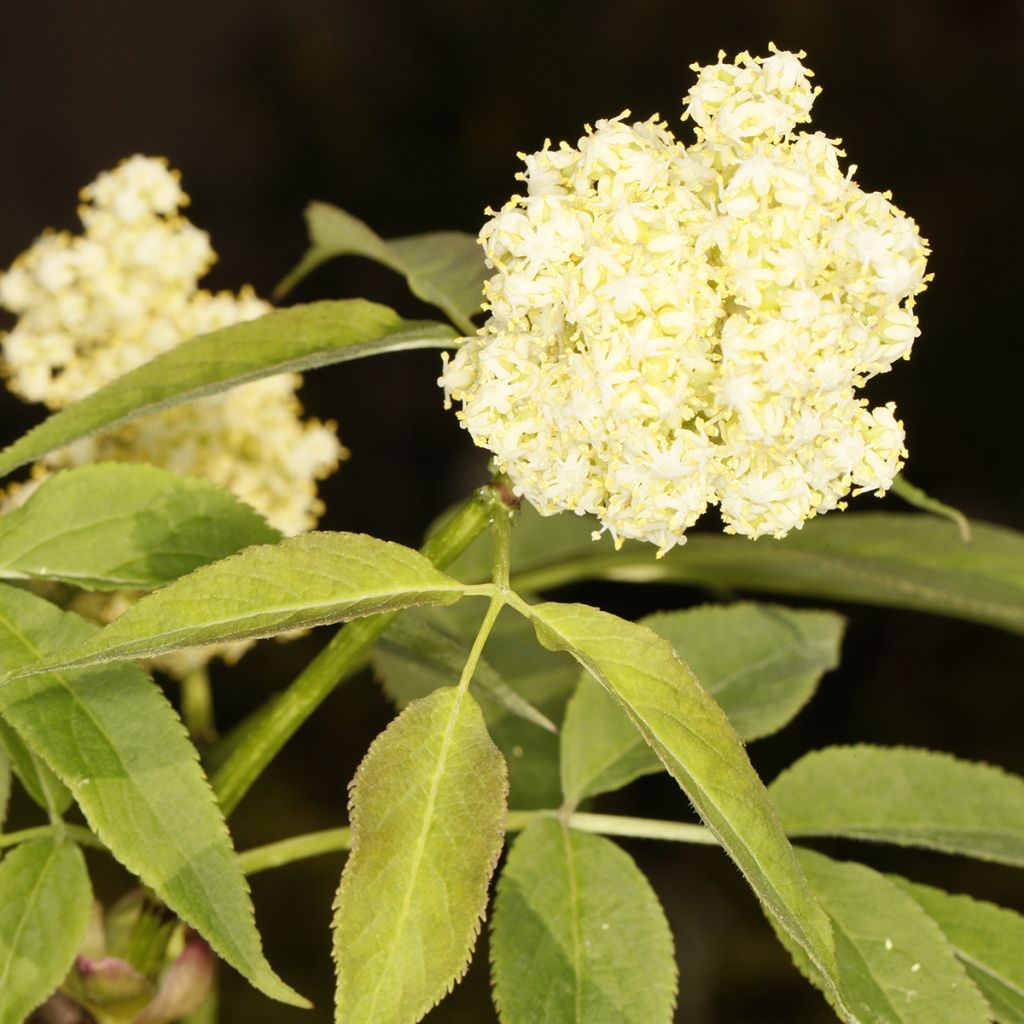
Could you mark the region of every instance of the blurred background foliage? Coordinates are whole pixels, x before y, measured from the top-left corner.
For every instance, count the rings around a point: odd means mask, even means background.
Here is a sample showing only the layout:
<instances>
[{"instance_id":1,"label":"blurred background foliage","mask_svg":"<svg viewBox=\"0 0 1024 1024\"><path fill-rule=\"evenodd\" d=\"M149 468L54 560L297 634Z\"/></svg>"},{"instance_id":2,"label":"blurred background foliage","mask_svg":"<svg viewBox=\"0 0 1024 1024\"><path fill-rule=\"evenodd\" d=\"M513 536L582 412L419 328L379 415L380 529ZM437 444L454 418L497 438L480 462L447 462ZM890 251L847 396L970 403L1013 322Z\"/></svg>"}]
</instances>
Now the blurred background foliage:
<instances>
[{"instance_id":1,"label":"blurred background foliage","mask_svg":"<svg viewBox=\"0 0 1024 1024\"><path fill-rule=\"evenodd\" d=\"M1010 0L971 5L955 0L777 0L708 4L663 0L492 3L323 0L20 2L6 2L0 34L0 91L5 98L0 187L0 265L7 266L44 226L73 227L76 189L131 153L163 154L183 172L193 222L209 231L221 258L207 284L232 289L248 281L265 297L304 249L301 208L314 197L339 204L387 236L446 228L477 232L487 205L500 205L515 190L516 152L580 135L583 124L629 107L639 119L659 111L685 141L689 130L677 122L693 61L711 62L718 50L804 49L824 91L815 107L814 127L842 139L864 189L889 189L932 243L935 280L918 305L923 331L912 360L875 383L874 397L896 400L908 429L909 479L978 518L1024 527L1024 485L1020 471L1020 202L1019 123L1024 4ZM766 779L813 746L854 741L927 746L1022 772L1020 639L985 627L906 612L851 607L843 664L792 726L751 749L755 765ZM330 509L322 524L416 544L427 521L483 479L486 461L441 405L436 353L419 352L337 367L308 376L303 396L309 412L336 420L353 457L321 490ZM693 1024L829 1021L825 1003L797 976L731 864L713 848L626 842L662 897L675 935L681 970L680 1020ZM346 782L393 710L366 674L336 693L274 765L232 820L240 848L345 821ZM311 1015L270 1004L225 972L223 1021L328 1021L332 986L328 921L342 859L326 857L255 877L256 907L271 959L287 979L319 1004ZM939 855L835 846L827 850L1024 910L1019 873ZM233 670L216 671L219 723L228 728L288 680L323 641L316 635L288 645L269 643ZM388 270L347 258L317 271L292 298L367 296L409 315L431 316ZM696 591L606 586L564 592L629 616L702 600ZM654 776L601 800L606 811L686 818L686 802L670 779ZM484 942L466 981L428 1020L436 1023L491 1020ZM41 411L0 395L5 442L42 417ZM111 898L126 881L103 858L93 858L98 887ZM31 818L26 803L17 804L9 827Z\"/></svg>"}]
</instances>

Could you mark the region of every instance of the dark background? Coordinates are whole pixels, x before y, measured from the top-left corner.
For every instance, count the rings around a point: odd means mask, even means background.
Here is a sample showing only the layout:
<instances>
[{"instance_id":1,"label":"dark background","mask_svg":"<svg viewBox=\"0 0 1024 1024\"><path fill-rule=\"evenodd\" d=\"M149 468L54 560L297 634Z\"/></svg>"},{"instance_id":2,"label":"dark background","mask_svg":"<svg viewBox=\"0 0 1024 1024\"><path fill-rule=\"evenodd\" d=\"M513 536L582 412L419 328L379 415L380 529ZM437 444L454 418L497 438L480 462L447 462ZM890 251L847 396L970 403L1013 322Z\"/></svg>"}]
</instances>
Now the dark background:
<instances>
[{"instance_id":1,"label":"dark background","mask_svg":"<svg viewBox=\"0 0 1024 1024\"><path fill-rule=\"evenodd\" d=\"M545 138L576 140L584 123L629 108L640 119L658 110L675 128L693 61L710 62L718 50L804 49L824 91L815 107L814 127L843 138L864 189L890 189L932 242L935 281L918 306L924 332L912 360L875 384L874 398L896 400L907 427L911 480L979 518L1021 527L1024 499L1019 456L1021 210L1018 191L1023 9L1019 3L764 1L756 3L612 2L430 3L233 2L57 3L1 0L0 93L4 100L0 182L0 266L7 266L44 226L73 227L76 189L132 152L166 155L183 173L193 221L210 232L221 259L207 283L230 289L249 281L265 296L303 248L302 207L312 197L337 202L388 236L451 227L476 233L487 204L500 205L515 188L516 150L537 150ZM1022 771L1019 639L987 628L909 613L853 607L842 669L827 679L817 699L783 735L754 745L751 757L766 779L810 747L857 741L928 746ZM309 378L303 395L310 412L335 419L354 456L322 489L331 511L324 524L416 544L427 521L483 477L483 459L441 406L435 353L412 353L324 370ZM825 1005L791 968L733 867L715 850L626 842L662 897L676 938L681 971L679 1020L699 1024L832 1020ZM344 822L347 781L371 739L392 714L370 679L361 677L331 697L232 820L239 847ZM224 972L224 1022L330 1020L329 907L342 859L328 856L254 879L258 915L274 965L320 1007L307 1015L268 1003ZM848 846L833 851L1024 909L1018 874L929 854ZM221 723L228 726L291 677L320 641L312 638L246 659L234 673L218 676ZM345 259L319 271L297 291L296 299L366 295L413 315L430 315L387 270ZM468 980L429 1021L492 1021L483 942ZM606 810L683 817L686 802L668 781L651 778L604 802ZM606 589L581 595L618 611L639 613L692 600L691 593ZM5 442L41 417L40 411L0 396ZM122 881L94 859L98 883L108 897Z\"/></svg>"}]
</instances>

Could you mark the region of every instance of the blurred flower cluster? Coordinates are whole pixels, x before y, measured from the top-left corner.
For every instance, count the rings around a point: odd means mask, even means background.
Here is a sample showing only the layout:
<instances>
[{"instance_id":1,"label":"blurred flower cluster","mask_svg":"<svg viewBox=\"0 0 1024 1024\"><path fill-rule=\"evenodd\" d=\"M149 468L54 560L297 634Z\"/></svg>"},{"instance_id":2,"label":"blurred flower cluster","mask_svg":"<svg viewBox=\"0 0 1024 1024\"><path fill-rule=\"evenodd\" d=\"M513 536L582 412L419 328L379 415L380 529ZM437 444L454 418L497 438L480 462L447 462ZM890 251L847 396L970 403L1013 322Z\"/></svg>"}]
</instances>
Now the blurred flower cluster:
<instances>
[{"instance_id":1,"label":"blurred flower cluster","mask_svg":"<svg viewBox=\"0 0 1024 1024\"><path fill-rule=\"evenodd\" d=\"M0 278L0 304L19 317L14 327L1 337L3 358L0 369L11 391L58 410L194 336L259 317L272 308L246 287L237 294L203 291L197 283L216 259L208 236L179 213L188 201L177 176L161 159L135 156L101 175L81 192L82 235L47 231ZM61 449L33 467L30 481L7 490L4 507L20 504L53 471L102 460L147 462L181 474L205 477L251 505L287 536L312 528L323 510L315 487L347 454L335 435L333 424L304 419L296 393L302 377L286 373L173 408ZM121 594L82 596L77 608L105 621L121 611L132 598ZM175 654L159 664L179 676L209 658L209 650ZM245 644L220 651L238 656Z\"/></svg>"},{"instance_id":2,"label":"blurred flower cluster","mask_svg":"<svg viewBox=\"0 0 1024 1024\"><path fill-rule=\"evenodd\" d=\"M447 362L440 382L477 444L492 450L498 467L544 515L564 510L595 514L615 539L640 538L668 551L710 505L719 504L726 532L781 537L816 514L840 507L851 490L884 493L905 459L904 432L891 403L872 408L857 390L908 354L919 332L913 299L926 285L927 244L887 194L864 192L840 166L841 149L823 134L800 131L817 93L798 54L773 50L767 59L748 55L700 68L682 115L694 123L696 142L685 147L657 117L630 125L625 114L598 122L578 141L524 156L526 195L516 195L484 225L480 239L494 274L486 287L488 323Z\"/></svg>"}]
</instances>

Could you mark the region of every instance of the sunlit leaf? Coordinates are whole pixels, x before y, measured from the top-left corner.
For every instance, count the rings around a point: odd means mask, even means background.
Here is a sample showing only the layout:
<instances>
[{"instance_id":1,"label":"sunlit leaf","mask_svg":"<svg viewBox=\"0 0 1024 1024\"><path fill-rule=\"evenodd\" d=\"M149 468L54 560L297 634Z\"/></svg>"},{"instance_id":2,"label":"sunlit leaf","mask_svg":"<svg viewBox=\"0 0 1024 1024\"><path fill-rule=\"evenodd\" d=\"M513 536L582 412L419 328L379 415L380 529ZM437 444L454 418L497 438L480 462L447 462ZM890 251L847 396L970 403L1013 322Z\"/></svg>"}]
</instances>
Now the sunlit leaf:
<instances>
[{"instance_id":1,"label":"sunlit leaf","mask_svg":"<svg viewBox=\"0 0 1024 1024\"><path fill-rule=\"evenodd\" d=\"M804 849L798 857L818 897L832 921L841 980L847 1004L860 1020L890 1024L936 1024L943 1021L958 1024L986 1024L990 1019L987 1004L955 956L942 931L919 904L882 875L860 864L836 861Z\"/></svg>"},{"instance_id":2,"label":"sunlit leaf","mask_svg":"<svg viewBox=\"0 0 1024 1024\"><path fill-rule=\"evenodd\" d=\"M362 221L333 205L314 201L306 208L305 215L310 241L310 248L300 262L278 286L275 293L279 297L285 295L317 267L333 258L346 255L363 256L386 266L405 277L411 291L424 301L441 309L466 333L473 334L474 327L468 319L480 311L483 295L483 284L488 274L482 251L474 236L459 232L442 231L394 239L384 240Z\"/></svg>"},{"instance_id":3,"label":"sunlit leaf","mask_svg":"<svg viewBox=\"0 0 1024 1024\"><path fill-rule=\"evenodd\" d=\"M180 722L158 687L135 665L124 665L68 672L53 672L11 682L0 688L0 713L72 791L90 826L114 854L226 960L268 996L299 1006L306 1002L275 976L263 955L247 887L221 815ZM22 590L0 584L0 672L38 660L51 650L78 645L99 632L95 626Z\"/></svg>"},{"instance_id":4,"label":"sunlit leaf","mask_svg":"<svg viewBox=\"0 0 1024 1024\"><path fill-rule=\"evenodd\" d=\"M532 628L521 616L503 613L498 619L488 639L482 662L550 722L561 723L566 703L576 683L579 668L569 656L545 650L537 644ZM562 800L558 781L559 737L516 714L489 693L479 688L474 691L493 739L506 758L510 783L509 806L518 809L536 809L557 806ZM442 686L450 685L459 672L429 659L404 657L386 646L375 649L372 661L388 693L401 706ZM426 623L458 640L463 664L485 610L481 602L465 602L443 608L416 608L402 614L401 622Z\"/></svg>"},{"instance_id":5,"label":"sunlit leaf","mask_svg":"<svg viewBox=\"0 0 1024 1024\"><path fill-rule=\"evenodd\" d=\"M390 308L358 299L320 302L281 310L192 339L115 380L71 406L56 413L0 453L0 476L75 440L168 407L281 372L301 371L375 354L421 348L449 347L455 332L441 323L403 320Z\"/></svg>"},{"instance_id":6,"label":"sunlit leaf","mask_svg":"<svg viewBox=\"0 0 1024 1024\"><path fill-rule=\"evenodd\" d=\"M568 650L621 702L640 731L741 870L770 915L804 949L819 972L834 984L835 964L830 925L807 884L765 790L749 762L743 744L714 700L706 693L669 644L648 629L587 606L544 603L530 609L541 642L554 649Z\"/></svg>"},{"instance_id":7,"label":"sunlit leaf","mask_svg":"<svg viewBox=\"0 0 1024 1024\"><path fill-rule=\"evenodd\" d=\"M792 610L765 604L741 603L728 606L709 606L648 616L641 622L669 641L708 691L722 707L742 740L749 741L781 729L808 701L823 673L837 665L844 621L834 613ZM590 680L583 680L567 711L562 743L562 781L566 798L574 804L584 797L619 788L640 775L659 770L662 766L615 699Z\"/></svg>"},{"instance_id":8,"label":"sunlit leaf","mask_svg":"<svg viewBox=\"0 0 1024 1024\"><path fill-rule=\"evenodd\" d=\"M461 597L464 587L435 568L426 557L411 549L361 534L314 532L287 539L275 545L257 546L198 570L141 599L95 637L76 648L63 650L21 674L56 668L67 668L157 655L172 650L271 635L425 603L451 603Z\"/></svg>"},{"instance_id":9,"label":"sunlit leaf","mask_svg":"<svg viewBox=\"0 0 1024 1024\"><path fill-rule=\"evenodd\" d=\"M62 472L44 482L21 507L0 519L0 577L52 579L89 589L151 589L252 544L272 543L281 537L260 515L230 494L205 480L180 476L146 464L97 463Z\"/></svg>"},{"instance_id":10,"label":"sunlit leaf","mask_svg":"<svg viewBox=\"0 0 1024 1024\"><path fill-rule=\"evenodd\" d=\"M90 884L81 852L71 841L42 838L18 846L0 862L0 1024L22 1024L30 1012L48 998L70 969L87 924L92 897Z\"/></svg>"},{"instance_id":11,"label":"sunlit leaf","mask_svg":"<svg viewBox=\"0 0 1024 1024\"><path fill-rule=\"evenodd\" d=\"M502 848L506 811L507 780L502 756L489 737L480 710L471 696L448 686L410 704L373 743L352 783L350 815L353 841L335 903L334 954L337 970L336 1021L340 1024L413 1024L447 993L466 971L486 905L489 882Z\"/></svg>"},{"instance_id":12,"label":"sunlit leaf","mask_svg":"<svg viewBox=\"0 0 1024 1024\"><path fill-rule=\"evenodd\" d=\"M924 847L1024 867L1024 780L989 765L958 760L946 754L908 748L859 745L827 748L804 756L775 780L768 789L790 836L833 836Z\"/></svg>"},{"instance_id":13,"label":"sunlit leaf","mask_svg":"<svg viewBox=\"0 0 1024 1024\"><path fill-rule=\"evenodd\" d=\"M968 973L987 1000L1000 1024L1024 1024L1024 917L1008 909L964 895L954 895L939 889L890 876L890 881L912 897L939 926Z\"/></svg>"},{"instance_id":14,"label":"sunlit leaf","mask_svg":"<svg viewBox=\"0 0 1024 1024\"><path fill-rule=\"evenodd\" d=\"M656 895L631 858L609 839L568 829L554 819L535 821L515 840L499 881L493 916L491 951L494 996L502 1024L670 1024L673 1018L677 979L672 937Z\"/></svg>"}]
</instances>

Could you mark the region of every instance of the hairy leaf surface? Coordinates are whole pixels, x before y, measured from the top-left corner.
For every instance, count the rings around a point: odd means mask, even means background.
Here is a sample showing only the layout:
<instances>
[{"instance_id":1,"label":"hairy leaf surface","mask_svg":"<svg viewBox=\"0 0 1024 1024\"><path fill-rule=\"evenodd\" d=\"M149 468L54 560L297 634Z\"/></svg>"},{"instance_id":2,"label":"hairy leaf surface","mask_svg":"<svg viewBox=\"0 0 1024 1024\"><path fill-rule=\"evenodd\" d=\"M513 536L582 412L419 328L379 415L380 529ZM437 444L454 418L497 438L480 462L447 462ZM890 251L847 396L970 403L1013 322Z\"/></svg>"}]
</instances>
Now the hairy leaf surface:
<instances>
[{"instance_id":1,"label":"hairy leaf surface","mask_svg":"<svg viewBox=\"0 0 1024 1024\"><path fill-rule=\"evenodd\" d=\"M959 760L945 754L916 749L859 745L827 748L804 756L775 780L768 789L790 836L834 836L918 846L1024 867L1024 780L989 765Z\"/></svg>"},{"instance_id":2,"label":"hairy leaf surface","mask_svg":"<svg viewBox=\"0 0 1024 1024\"><path fill-rule=\"evenodd\" d=\"M672 937L657 897L631 858L608 838L567 829L555 819L534 821L515 841L499 881L492 926L491 955L495 1001L502 1024L671 1024L678 981Z\"/></svg>"},{"instance_id":3,"label":"hairy leaf surface","mask_svg":"<svg viewBox=\"0 0 1024 1024\"><path fill-rule=\"evenodd\" d=\"M891 875L889 880L912 897L939 926L968 973L987 1000L1000 1024L1024 1024L1024 917L1008 909L964 895L955 895L933 887L914 883Z\"/></svg>"},{"instance_id":4,"label":"hairy leaf surface","mask_svg":"<svg viewBox=\"0 0 1024 1024\"><path fill-rule=\"evenodd\" d=\"M41 838L17 847L0 862L0 1024L23 1024L29 1013L49 997L70 969L87 924L92 897L91 887L81 851L70 841Z\"/></svg>"},{"instance_id":5,"label":"hairy leaf surface","mask_svg":"<svg viewBox=\"0 0 1024 1024\"><path fill-rule=\"evenodd\" d=\"M52 579L95 591L122 588L151 589L252 544L274 543L281 536L254 510L208 481L178 475L146 464L97 463L62 472L44 482L21 507L0 519L0 577Z\"/></svg>"},{"instance_id":6,"label":"hairy leaf surface","mask_svg":"<svg viewBox=\"0 0 1024 1024\"><path fill-rule=\"evenodd\" d=\"M508 765L510 788L509 805L519 810L555 807L562 801L558 780L559 737L513 710L492 691L476 684L486 676L494 683L497 678L547 720L559 724L580 670L569 655L547 651L537 644L531 625L518 615L502 613L491 632L474 681L473 692L482 709L491 737L501 750ZM395 624L409 643L403 652L387 643L390 631L372 652L373 665L390 697L400 706L453 682L466 659L485 610L482 602L463 602L444 608L425 607L408 610ZM441 663L409 636L422 628L444 635L458 646L460 663L453 672L452 662Z\"/></svg>"},{"instance_id":7,"label":"hairy leaf surface","mask_svg":"<svg viewBox=\"0 0 1024 1024\"><path fill-rule=\"evenodd\" d=\"M823 673L837 666L844 620L830 612L792 610L776 606L746 602L727 606L709 606L648 616L640 622L668 640L707 690L722 707L742 740L750 741L778 730L790 721L812 695ZM562 778L565 795L574 804L585 797L619 788L641 775L660 770L662 766L615 699L585 676L568 708L562 742Z\"/></svg>"},{"instance_id":8,"label":"hairy leaf surface","mask_svg":"<svg viewBox=\"0 0 1024 1024\"><path fill-rule=\"evenodd\" d=\"M178 915L198 931L223 958L268 996L297 1006L305 1001L276 977L263 955L248 890L221 814L180 721L158 687L137 666L127 665L67 672L55 671L0 686L0 713L71 790L90 825L115 856L157 894ZM40 659L50 650L78 645L99 631L93 625L22 590L0 584L0 670L6 671Z\"/></svg>"},{"instance_id":9,"label":"hairy leaf surface","mask_svg":"<svg viewBox=\"0 0 1024 1024\"><path fill-rule=\"evenodd\" d=\"M889 1024L987 1024L990 1018L986 1002L957 959L940 928L918 904L884 876L858 863L834 861L820 854L801 849L798 856L813 887L832 920L841 979L848 1006L861 1020Z\"/></svg>"},{"instance_id":10,"label":"hairy leaf surface","mask_svg":"<svg viewBox=\"0 0 1024 1024\"><path fill-rule=\"evenodd\" d=\"M506 814L507 779L502 756L488 736L481 711L472 697L448 686L410 704L373 743L352 781L350 816L353 842L335 902L334 955L337 968L336 1021L340 1024L410 1024L421 1019L465 973L486 907L489 882L502 848Z\"/></svg>"},{"instance_id":11,"label":"hairy leaf surface","mask_svg":"<svg viewBox=\"0 0 1024 1024\"><path fill-rule=\"evenodd\" d=\"M374 354L420 348L448 347L455 333L448 326L432 322L403 320L390 308L358 299L324 301L272 312L262 317L199 336L172 349L50 417L0 453L0 476L75 440L174 405L278 373L306 370Z\"/></svg>"},{"instance_id":12,"label":"hairy leaf surface","mask_svg":"<svg viewBox=\"0 0 1024 1024\"><path fill-rule=\"evenodd\" d=\"M793 937L828 981L835 981L835 964L830 923L811 892L764 788L751 765L742 744L720 707L703 689L669 644L650 630L588 606L547 603L532 607L531 613L542 644L571 652L623 705L633 721L743 873L765 907L784 931Z\"/></svg>"},{"instance_id":13,"label":"hairy leaf surface","mask_svg":"<svg viewBox=\"0 0 1024 1024\"><path fill-rule=\"evenodd\" d=\"M426 603L450 603L461 598L464 587L435 568L427 558L412 549L361 534L314 532L283 540L279 544L254 547L216 563L201 568L140 600L99 634L78 647L64 651L31 668L32 672L153 656L170 650L271 635Z\"/></svg>"},{"instance_id":14,"label":"hairy leaf surface","mask_svg":"<svg viewBox=\"0 0 1024 1024\"><path fill-rule=\"evenodd\" d=\"M305 215L311 246L296 268L279 284L276 295L285 295L317 267L333 258L348 255L363 256L386 266L405 277L411 291L422 300L439 308L464 330L472 334L473 326L467 319L480 311L483 298L483 284L488 274L482 251L474 236L459 232L442 231L394 239L384 240L364 222L331 204L313 201L306 209Z\"/></svg>"}]
</instances>

